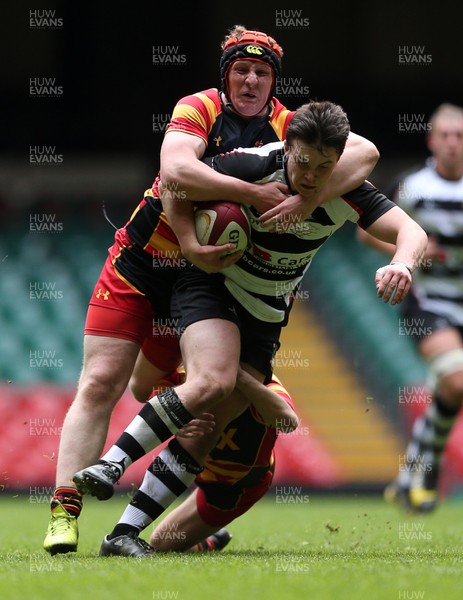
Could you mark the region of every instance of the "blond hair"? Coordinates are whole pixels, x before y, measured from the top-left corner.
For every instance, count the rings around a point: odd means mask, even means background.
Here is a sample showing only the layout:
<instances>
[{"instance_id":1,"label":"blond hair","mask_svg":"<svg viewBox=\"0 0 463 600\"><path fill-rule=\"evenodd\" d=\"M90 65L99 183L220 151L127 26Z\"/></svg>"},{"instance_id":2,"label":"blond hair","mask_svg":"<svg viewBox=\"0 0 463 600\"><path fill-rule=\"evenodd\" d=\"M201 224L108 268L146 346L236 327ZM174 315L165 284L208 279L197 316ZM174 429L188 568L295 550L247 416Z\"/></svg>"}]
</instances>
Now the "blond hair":
<instances>
[{"instance_id":1,"label":"blond hair","mask_svg":"<svg viewBox=\"0 0 463 600\"><path fill-rule=\"evenodd\" d=\"M241 25L234 25L230 30L222 42L221 45L222 51L226 44L231 38L235 38L239 41L245 32L249 31L245 26ZM279 46L281 53L281 58L283 55L283 49L278 44L274 38L266 34L268 39L269 46L272 47L275 45Z\"/></svg>"}]
</instances>

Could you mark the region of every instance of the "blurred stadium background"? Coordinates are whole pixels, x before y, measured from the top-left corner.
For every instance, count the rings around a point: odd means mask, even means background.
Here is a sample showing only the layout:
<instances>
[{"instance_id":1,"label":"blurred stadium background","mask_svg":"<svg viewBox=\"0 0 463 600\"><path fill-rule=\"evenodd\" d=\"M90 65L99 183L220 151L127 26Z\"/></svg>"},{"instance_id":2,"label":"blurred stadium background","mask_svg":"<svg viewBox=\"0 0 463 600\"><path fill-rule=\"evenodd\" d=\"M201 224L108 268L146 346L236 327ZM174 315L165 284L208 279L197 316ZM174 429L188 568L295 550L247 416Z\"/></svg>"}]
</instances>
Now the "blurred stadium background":
<instances>
[{"instance_id":1,"label":"blurred stadium background","mask_svg":"<svg viewBox=\"0 0 463 600\"><path fill-rule=\"evenodd\" d=\"M3 39L11 58L2 65L5 106L0 143L0 203L1 207L0 270L0 482L4 492L28 491L35 486L52 489L61 423L73 396L81 364L82 334L87 302L113 236L113 225L122 226L156 174L163 131L175 102L185 94L218 85L219 44L231 24L240 23L272 33L285 49L284 68L279 97L293 109L310 97L337 101L349 114L353 130L375 141L382 157L370 180L386 192L396 174L425 159L424 131L403 131L400 122L422 123L442 100L462 104L456 89L454 57L457 53L457 23L440 2L438 14L427 12L418 0L395 7L362 1L332 8L316 5L294 10L270 1L261 9L237 1L225 11L219 3L206 2L198 15L196 4L176 13L172 7L134 2L121 8L105 0L98 2L66 2L14 3L5 17ZM385 258L357 244L354 227L346 227L322 249L306 278L276 362L276 371L292 395L303 421L296 433L279 438L276 485L294 485L320 490L380 490L398 471L412 417L426 406L425 369L408 337L402 333L398 311L376 300L372 275ZM463 425L460 418L447 451L443 493L455 492L463 482ZM108 444L140 408L127 392L114 413ZM146 463L142 463L124 476L123 485L137 483ZM429 58L421 65L403 64L399 54ZM174 65L153 60L166 53L177 58Z\"/></svg>"}]
</instances>

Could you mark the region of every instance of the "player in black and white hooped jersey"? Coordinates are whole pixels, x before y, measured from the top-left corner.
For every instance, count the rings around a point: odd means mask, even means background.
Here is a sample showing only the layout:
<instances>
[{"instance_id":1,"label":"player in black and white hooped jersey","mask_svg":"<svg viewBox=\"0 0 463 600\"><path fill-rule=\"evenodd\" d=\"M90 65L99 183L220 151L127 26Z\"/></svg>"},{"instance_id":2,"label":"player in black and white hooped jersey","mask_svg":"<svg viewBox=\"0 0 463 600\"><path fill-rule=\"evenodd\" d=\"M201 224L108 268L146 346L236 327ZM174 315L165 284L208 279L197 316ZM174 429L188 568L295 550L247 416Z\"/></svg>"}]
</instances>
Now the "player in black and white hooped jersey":
<instances>
[{"instance_id":1,"label":"player in black and white hooped jersey","mask_svg":"<svg viewBox=\"0 0 463 600\"><path fill-rule=\"evenodd\" d=\"M406 451L406 463L402 467L397 478L385 490L386 498L398 503L408 511L429 513L438 505L442 456L463 402L463 151L463 108L446 103L439 106L430 117L426 141L431 154L423 167L400 176L392 197L429 235L428 247L415 277L411 292L402 306L402 332L413 339L420 353L429 366L428 388L431 401L414 423L410 442ZM366 233L359 231L360 240L390 254L395 249L379 243Z\"/></svg>"},{"instance_id":2,"label":"player in black and white hooped jersey","mask_svg":"<svg viewBox=\"0 0 463 600\"><path fill-rule=\"evenodd\" d=\"M220 271L225 277L225 285L234 298L258 319L270 322L280 322L294 292L321 246L347 221L357 223L366 230L380 217L393 208L394 204L369 182L365 182L361 187L316 207L308 218L290 216L287 220L275 220L271 228L262 222L261 215L251 206L245 208L251 227L251 242L238 262ZM338 150L332 149L332 155L323 153L315 158L313 148L301 142L290 126L285 142L275 142L259 148L240 149L204 160L219 173L262 184L276 180L289 186L289 193L304 193L309 202L322 187ZM400 302L398 294L395 301Z\"/></svg>"},{"instance_id":3,"label":"player in black and white hooped jersey","mask_svg":"<svg viewBox=\"0 0 463 600\"><path fill-rule=\"evenodd\" d=\"M166 439L166 408L176 406L194 416L213 410L215 429L199 439L182 439L182 446L196 468L200 468L224 427L239 414L239 390L235 389L239 366L263 384L271 380L274 356L279 347L281 330L287 323L291 304L290 291L295 289L318 249L346 220L357 222L381 239L397 245L392 262L376 272L375 281L378 296L386 301L400 304L411 286L411 272L417 265L426 246L427 237L422 228L401 209L367 182L354 191L318 206L319 196L342 153L349 131L349 121L341 107L330 102L311 102L299 108L289 125L285 144L270 147L270 153L265 150L239 151L215 159L212 168L236 165L236 177L264 183L280 177L290 192L303 196L304 202L297 201L301 217L288 222L298 226L277 232L281 223L287 221L285 212L280 209L260 215L251 212L253 244L245 257L237 261L235 271L208 273L195 267L181 269L172 292L171 313L181 333L180 345L186 368L186 380L176 388L168 389L150 399L116 442L97 463L76 474L73 481L84 482L85 492L97 495L104 489L105 497L110 497L115 483L130 464L158 445L162 436ZM175 489L158 487L150 492L164 510L177 496Z\"/></svg>"}]
</instances>

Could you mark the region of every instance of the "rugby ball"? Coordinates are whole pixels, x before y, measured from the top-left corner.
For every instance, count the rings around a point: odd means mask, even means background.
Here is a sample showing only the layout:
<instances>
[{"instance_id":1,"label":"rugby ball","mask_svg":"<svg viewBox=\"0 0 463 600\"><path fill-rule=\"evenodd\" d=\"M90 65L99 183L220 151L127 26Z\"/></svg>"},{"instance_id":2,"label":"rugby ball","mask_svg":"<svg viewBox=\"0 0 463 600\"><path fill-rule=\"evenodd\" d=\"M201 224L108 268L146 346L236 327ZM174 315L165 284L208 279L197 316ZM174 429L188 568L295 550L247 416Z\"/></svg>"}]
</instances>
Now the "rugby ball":
<instances>
[{"instance_id":1,"label":"rugby ball","mask_svg":"<svg viewBox=\"0 0 463 600\"><path fill-rule=\"evenodd\" d=\"M251 231L250 224L246 214L241 205L233 202L225 201L216 201L212 202L202 202L198 204L195 213L195 219L196 233L198 240L201 245L220 245L228 243L235 243L236 249L226 254L238 251L244 251L249 243Z\"/></svg>"}]
</instances>

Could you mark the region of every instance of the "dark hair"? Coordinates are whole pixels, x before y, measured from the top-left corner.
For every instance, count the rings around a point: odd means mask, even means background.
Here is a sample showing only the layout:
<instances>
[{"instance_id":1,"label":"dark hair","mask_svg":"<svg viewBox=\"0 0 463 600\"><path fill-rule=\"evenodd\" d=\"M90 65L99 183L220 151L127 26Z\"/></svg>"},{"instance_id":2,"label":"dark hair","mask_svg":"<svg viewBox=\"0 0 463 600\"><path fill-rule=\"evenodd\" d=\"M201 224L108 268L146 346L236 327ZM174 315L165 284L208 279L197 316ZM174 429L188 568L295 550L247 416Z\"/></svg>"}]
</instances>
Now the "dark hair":
<instances>
[{"instance_id":1,"label":"dark hair","mask_svg":"<svg viewBox=\"0 0 463 600\"><path fill-rule=\"evenodd\" d=\"M299 107L295 113L288 127L286 135L286 142L290 148L295 139L300 140L322 152L324 148L334 148L339 156L343 153L350 130L350 126L347 116L342 107L331 102L327 101L313 101Z\"/></svg>"}]
</instances>

